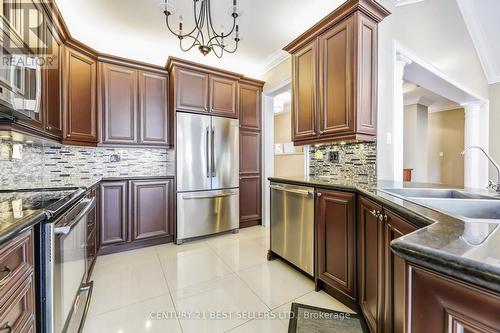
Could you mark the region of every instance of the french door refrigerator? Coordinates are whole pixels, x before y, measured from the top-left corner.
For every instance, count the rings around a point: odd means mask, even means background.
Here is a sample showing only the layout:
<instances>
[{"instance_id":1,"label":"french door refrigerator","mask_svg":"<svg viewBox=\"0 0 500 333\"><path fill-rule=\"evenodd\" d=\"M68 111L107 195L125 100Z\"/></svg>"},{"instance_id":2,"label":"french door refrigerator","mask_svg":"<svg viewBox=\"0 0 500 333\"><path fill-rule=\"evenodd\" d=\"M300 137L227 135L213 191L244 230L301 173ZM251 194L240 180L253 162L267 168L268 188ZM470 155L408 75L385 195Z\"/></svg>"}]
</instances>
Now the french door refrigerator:
<instances>
[{"instance_id":1,"label":"french door refrigerator","mask_svg":"<svg viewBox=\"0 0 500 333\"><path fill-rule=\"evenodd\" d=\"M239 124L237 119L232 119L205 115L176 112L176 144L177 156L176 160L177 178L177 244L181 244L184 240L231 230L237 230L239 226Z\"/></svg>"}]
</instances>

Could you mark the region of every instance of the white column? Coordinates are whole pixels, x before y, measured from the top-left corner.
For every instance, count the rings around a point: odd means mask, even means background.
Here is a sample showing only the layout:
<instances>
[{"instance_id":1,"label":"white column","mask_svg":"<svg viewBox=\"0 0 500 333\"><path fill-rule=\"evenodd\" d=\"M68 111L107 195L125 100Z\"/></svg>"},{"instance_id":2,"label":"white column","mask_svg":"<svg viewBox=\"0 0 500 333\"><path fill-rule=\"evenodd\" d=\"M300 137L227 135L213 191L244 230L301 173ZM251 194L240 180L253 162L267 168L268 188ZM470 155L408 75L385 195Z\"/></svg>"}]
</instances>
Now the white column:
<instances>
[{"instance_id":1,"label":"white column","mask_svg":"<svg viewBox=\"0 0 500 333\"><path fill-rule=\"evenodd\" d=\"M262 180L263 184L264 192L262 196L263 217L262 224L269 226L270 216L270 194L269 187L270 183L267 178L274 175L274 98L271 96L263 95L263 106L262 110L263 114L263 132L262 130L263 138L263 142L264 146L262 150L263 151L264 171L264 176Z\"/></svg>"},{"instance_id":2,"label":"white column","mask_svg":"<svg viewBox=\"0 0 500 333\"><path fill-rule=\"evenodd\" d=\"M464 148L472 146L481 146L481 133L480 118L481 104L476 102L472 103L462 104L465 112L464 146ZM485 169L482 167L484 161L479 150L474 149L466 152L464 156L464 183L465 187L479 188L484 185L484 175L481 174L480 170Z\"/></svg>"},{"instance_id":3,"label":"white column","mask_svg":"<svg viewBox=\"0 0 500 333\"><path fill-rule=\"evenodd\" d=\"M393 108L393 131L392 138L394 157L393 181L402 181L403 175L404 144L403 129L404 124L403 117L404 108L403 91L403 79L405 66L413 63L410 59L401 54L396 54L396 59L394 71L394 82L393 99L394 103Z\"/></svg>"}]
</instances>

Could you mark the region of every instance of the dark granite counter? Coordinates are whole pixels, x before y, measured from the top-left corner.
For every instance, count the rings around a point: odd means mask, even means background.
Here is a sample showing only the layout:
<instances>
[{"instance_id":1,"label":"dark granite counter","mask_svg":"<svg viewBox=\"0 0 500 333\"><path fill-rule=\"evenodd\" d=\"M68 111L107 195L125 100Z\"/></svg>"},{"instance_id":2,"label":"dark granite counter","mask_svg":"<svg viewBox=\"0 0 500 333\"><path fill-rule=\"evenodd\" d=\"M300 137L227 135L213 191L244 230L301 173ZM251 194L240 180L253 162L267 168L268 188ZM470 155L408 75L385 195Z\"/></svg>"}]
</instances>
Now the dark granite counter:
<instances>
[{"instance_id":1,"label":"dark granite counter","mask_svg":"<svg viewBox=\"0 0 500 333\"><path fill-rule=\"evenodd\" d=\"M4 190L0 190L0 244L1 244L13 238L37 224L46 220L49 216L46 209L47 203L55 198L62 199L71 195L75 192L76 188L69 189L61 188L46 189L40 188L32 188L34 189L12 190L14 191ZM176 177L169 175L163 175L161 176L134 176L112 177L97 178L80 183L77 187L83 189L88 189L98 185L103 181L139 180L156 179L171 179Z\"/></svg>"},{"instance_id":2,"label":"dark granite counter","mask_svg":"<svg viewBox=\"0 0 500 333\"><path fill-rule=\"evenodd\" d=\"M500 292L500 223L495 223L500 221L484 222L467 222L449 215L414 203L405 199L391 195L380 190L386 188L420 188L424 187L433 188L439 187L444 188L448 187L432 184L409 183L380 181L372 183L351 181L340 181L325 177L305 177L269 178L269 181L344 191L355 192L365 196L397 214L421 228L390 243L392 250L398 255L409 261L434 270L472 283L495 291ZM485 194L492 195L491 192L476 190L477 194Z\"/></svg>"}]
</instances>

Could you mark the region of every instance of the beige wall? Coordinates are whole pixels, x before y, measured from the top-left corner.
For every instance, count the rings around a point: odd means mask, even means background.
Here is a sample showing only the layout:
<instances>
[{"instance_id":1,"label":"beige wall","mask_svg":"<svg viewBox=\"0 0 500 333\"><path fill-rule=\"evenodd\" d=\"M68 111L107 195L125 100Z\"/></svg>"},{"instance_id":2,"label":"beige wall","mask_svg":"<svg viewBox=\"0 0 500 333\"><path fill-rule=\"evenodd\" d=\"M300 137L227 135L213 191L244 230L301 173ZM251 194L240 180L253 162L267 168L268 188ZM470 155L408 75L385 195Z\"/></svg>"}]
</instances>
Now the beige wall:
<instances>
[{"instance_id":1,"label":"beige wall","mask_svg":"<svg viewBox=\"0 0 500 333\"><path fill-rule=\"evenodd\" d=\"M287 112L276 115L274 118L274 143L284 143L292 141L291 136L291 112Z\"/></svg>"},{"instance_id":2,"label":"beige wall","mask_svg":"<svg viewBox=\"0 0 500 333\"><path fill-rule=\"evenodd\" d=\"M264 88L264 94L267 91L271 91L281 84L286 81L291 81L291 67L292 69L291 61L291 57L288 57L282 62L265 73L263 79L266 82Z\"/></svg>"},{"instance_id":3,"label":"beige wall","mask_svg":"<svg viewBox=\"0 0 500 333\"><path fill-rule=\"evenodd\" d=\"M500 164L500 83L496 83L498 84L490 85L490 117L489 146L490 152L493 158L496 162ZM494 168L490 166L490 179L496 180L497 174Z\"/></svg>"},{"instance_id":4,"label":"beige wall","mask_svg":"<svg viewBox=\"0 0 500 333\"><path fill-rule=\"evenodd\" d=\"M274 175L279 177L298 176L304 175L304 153L295 153L297 154L274 155ZM285 112L274 116L274 143L284 143L291 142L291 112Z\"/></svg>"},{"instance_id":5,"label":"beige wall","mask_svg":"<svg viewBox=\"0 0 500 333\"><path fill-rule=\"evenodd\" d=\"M454 110L432 113L428 117L428 182L452 185L463 186L464 182L464 161L460 153L463 149L464 145L464 132L465 120L463 108ZM443 157L439 156L442 151Z\"/></svg>"}]
</instances>

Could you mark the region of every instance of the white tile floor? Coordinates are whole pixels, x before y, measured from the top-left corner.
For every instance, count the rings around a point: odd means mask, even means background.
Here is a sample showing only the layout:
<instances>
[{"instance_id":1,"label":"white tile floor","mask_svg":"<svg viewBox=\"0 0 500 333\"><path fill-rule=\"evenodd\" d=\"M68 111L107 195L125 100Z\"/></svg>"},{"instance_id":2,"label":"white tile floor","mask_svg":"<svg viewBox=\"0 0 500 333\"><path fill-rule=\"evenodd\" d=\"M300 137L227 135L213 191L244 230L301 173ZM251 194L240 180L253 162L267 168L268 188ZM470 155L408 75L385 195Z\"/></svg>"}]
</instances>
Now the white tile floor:
<instances>
[{"instance_id":1,"label":"white tile floor","mask_svg":"<svg viewBox=\"0 0 500 333\"><path fill-rule=\"evenodd\" d=\"M85 329L85 333L180 332L186 333L211 332L286 332L288 324L287 314L293 301L342 311L352 311L323 292L314 292L313 282L279 260L268 262L266 258L269 241L268 229L260 226L241 230L239 234L229 234L179 245L169 244L106 256L98 258L93 274L94 292ZM216 312L220 312L217 318L212 317ZM178 319L170 317L178 313ZM254 319L258 315L265 318Z\"/></svg>"}]
</instances>

